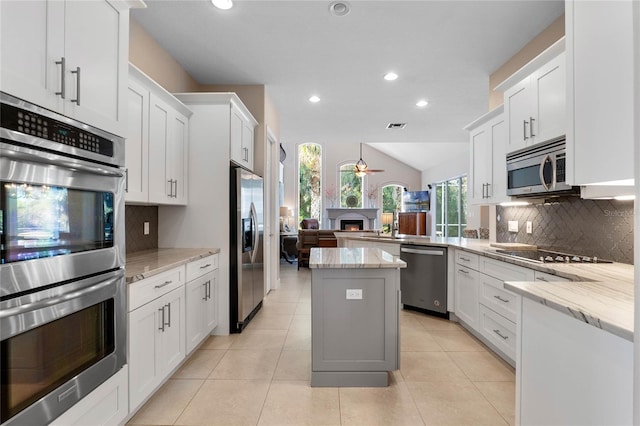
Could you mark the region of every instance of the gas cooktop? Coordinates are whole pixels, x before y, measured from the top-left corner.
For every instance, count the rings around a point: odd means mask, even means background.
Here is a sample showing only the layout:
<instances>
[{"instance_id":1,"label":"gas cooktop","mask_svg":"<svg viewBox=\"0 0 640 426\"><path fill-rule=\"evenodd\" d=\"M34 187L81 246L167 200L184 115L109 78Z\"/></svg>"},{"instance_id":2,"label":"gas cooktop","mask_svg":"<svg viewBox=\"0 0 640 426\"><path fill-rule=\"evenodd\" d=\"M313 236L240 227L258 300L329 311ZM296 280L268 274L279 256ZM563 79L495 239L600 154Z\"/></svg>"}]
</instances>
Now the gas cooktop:
<instances>
[{"instance_id":1,"label":"gas cooktop","mask_svg":"<svg viewBox=\"0 0 640 426\"><path fill-rule=\"evenodd\" d=\"M563 253L545 250L496 250L497 253L507 256L519 258L540 263L612 263L611 261L600 259L595 256L591 257L587 256L570 254Z\"/></svg>"}]
</instances>

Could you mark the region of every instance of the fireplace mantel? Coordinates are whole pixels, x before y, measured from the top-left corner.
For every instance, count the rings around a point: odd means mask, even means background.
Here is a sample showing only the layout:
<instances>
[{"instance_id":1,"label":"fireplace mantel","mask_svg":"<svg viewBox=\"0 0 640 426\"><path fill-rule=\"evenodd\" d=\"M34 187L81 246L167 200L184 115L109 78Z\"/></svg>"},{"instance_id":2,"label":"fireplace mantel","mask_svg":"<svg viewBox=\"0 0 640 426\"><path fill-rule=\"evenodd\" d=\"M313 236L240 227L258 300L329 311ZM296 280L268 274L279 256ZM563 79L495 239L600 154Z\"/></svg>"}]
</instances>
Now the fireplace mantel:
<instances>
[{"instance_id":1,"label":"fireplace mantel","mask_svg":"<svg viewBox=\"0 0 640 426\"><path fill-rule=\"evenodd\" d=\"M350 215L355 214L363 216L369 220L369 229L375 229L375 221L378 215L378 208L327 208L327 215L330 220L330 229L336 229L335 221L341 216L349 214Z\"/></svg>"}]
</instances>

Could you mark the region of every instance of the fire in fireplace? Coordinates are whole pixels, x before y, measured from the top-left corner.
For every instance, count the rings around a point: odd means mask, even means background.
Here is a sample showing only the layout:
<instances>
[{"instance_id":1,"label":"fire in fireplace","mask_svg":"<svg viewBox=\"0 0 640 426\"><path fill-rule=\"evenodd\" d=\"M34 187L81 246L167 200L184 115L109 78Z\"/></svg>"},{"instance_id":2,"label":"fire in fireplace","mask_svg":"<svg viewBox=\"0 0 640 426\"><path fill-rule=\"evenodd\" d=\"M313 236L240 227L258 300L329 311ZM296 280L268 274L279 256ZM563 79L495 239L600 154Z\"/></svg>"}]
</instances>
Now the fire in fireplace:
<instances>
[{"instance_id":1,"label":"fire in fireplace","mask_svg":"<svg viewBox=\"0 0 640 426\"><path fill-rule=\"evenodd\" d=\"M359 221L358 219L352 220L346 220L344 219L340 221L340 228L341 230L350 231L354 231L363 230L364 224L364 220L360 219Z\"/></svg>"}]
</instances>

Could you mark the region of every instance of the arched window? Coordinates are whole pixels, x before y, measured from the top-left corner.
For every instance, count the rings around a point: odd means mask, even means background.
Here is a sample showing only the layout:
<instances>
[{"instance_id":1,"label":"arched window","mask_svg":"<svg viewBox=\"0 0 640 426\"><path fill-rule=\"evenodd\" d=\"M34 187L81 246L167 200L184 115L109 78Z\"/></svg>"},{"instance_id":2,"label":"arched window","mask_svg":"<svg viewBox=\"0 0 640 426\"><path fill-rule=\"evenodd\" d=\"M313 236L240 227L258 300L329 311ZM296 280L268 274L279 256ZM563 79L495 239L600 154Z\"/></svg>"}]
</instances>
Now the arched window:
<instances>
[{"instance_id":1,"label":"arched window","mask_svg":"<svg viewBox=\"0 0 640 426\"><path fill-rule=\"evenodd\" d=\"M340 207L352 207L363 208L363 194L362 190L363 184L363 179L354 173L355 162L351 164L344 164L339 167L340 191Z\"/></svg>"},{"instance_id":2,"label":"arched window","mask_svg":"<svg viewBox=\"0 0 640 426\"><path fill-rule=\"evenodd\" d=\"M306 218L314 218L321 222L322 216L321 212L322 210L321 202L322 198L322 178L321 174L322 166L322 148L319 144L311 143L300 144L298 150L299 178L299 212L298 223Z\"/></svg>"}]
</instances>

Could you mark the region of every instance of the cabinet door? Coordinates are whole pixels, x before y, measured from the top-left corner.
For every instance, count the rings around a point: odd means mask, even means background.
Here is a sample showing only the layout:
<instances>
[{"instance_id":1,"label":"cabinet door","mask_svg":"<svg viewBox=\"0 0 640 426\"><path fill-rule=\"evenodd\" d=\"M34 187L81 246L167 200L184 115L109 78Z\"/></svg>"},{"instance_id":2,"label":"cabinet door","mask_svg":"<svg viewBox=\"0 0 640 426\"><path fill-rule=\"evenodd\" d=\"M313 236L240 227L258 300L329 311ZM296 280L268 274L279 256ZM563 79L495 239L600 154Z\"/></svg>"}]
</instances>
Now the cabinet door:
<instances>
[{"instance_id":1,"label":"cabinet door","mask_svg":"<svg viewBox=\"0 0 640 426\"><path fill-rule=\"evenodd\" d=\"M123 135L127 132L124 123L128 59L128 13L119 10L106 0L96 1L65 1L64 37L65 55L67 59L66 79L68 100L65 104L65 113L89 124L118 135Z\"/></svg>"},{"instance_id":2,"label":"cabinet door","mask_svg":"<svg viewBox=\"0 0 640 426\"><path fill-rule=\"evenodd\" d=\"M218 308L219 298L218 294L219 280L219 271L215 270L209 274L209 297L206 302L204 310L204 322L205 338L218 324Z\"/></svg>"},{"instance_id":3,"label":"cabinet door","mask_svg":"<svg viewBox=\"0 0 640 426\"><path fill-rule=\"evenodd\" d=\"M254 164L254 130L253 126L245 121L242 128L242 146L245 153L245 159L247 166L250 170L253 170Z\"/></svg>"},{"instance_id":4,"label":"cabinet door","mask_svg":"<svg viewBox=\"0 0 640 426\"><path fill-rule=\"evenodd\" d=\"M482 126L471 134L471 186L472 192L471 196L473 204L479 204L485 202L488 195L487 185L491 185L490 172L492 166L491 161L492 157L491 136L489 126Z\"/></svg>"},{"instance_id":5,"label":"cabinet door","mask_svg":"<svg viewBox=\"0 0 640 426\"><path fill-rule=\"evenodd\" d=\"M185 311L186 327L186 352L189 353L201 342L204 337L204 315L205 305L207 301L209 274L190 281L186 286L186 307Z\"/></svg>"},{"instance_id":6,"label":"cabinet door","mask_svg":"<svg viewBox=\"0 0 640 426\"><path fill-rule=\"evenodd\" d=\"M125 201L130 202L148 202L148 174L149 142L149 92L145 87L130 79L128 93L128 130L125 145L126 173L126 188Z\"/></svg>"},{"instance_id":7,"label":"cabinet door","mask_svg":"<svg viewBox=\"0 0 640 426\"><path fill-rule=\"evenodd\" d=\"M634 68L633 22L632 1L620 1L566 1L566 11L567 55L569 99L568 122L574 125L567 131L567 176L571 184L578 185L634 179L633 160L634 140L633 128L634 118L633 94Z\"/></svg>"},{"instance_id":8,"label":"cabinet door","mask_svg":"<svg viewBox=\"0 0 640 426\"><path fill-rule=\"evenodd\" d=\"M508 129L509 141L507 149L507 153L523 148L530 143L530 128L531 108L530 85L530 79L528 76L526 79L506 91L504 95L505 112L508 123Z\"/></svg>"},{"instance_id":9,"label":"cabinet door","mask_svg":"<svg viewBox=\"0 0 640 426\"><path fill-rule=\"evenodd\" d=\"M477 328L478 324L478 272L456 264L455 297L455 315L472 328Z\"/></svg>"},{"instance_id":10,"label":"cabinet door","mask_svg":"<svg viewBox=\"0 0 640 426\"><path fill-rule=\"evenodd\" d=\"M168 144L170 119L171 115L171 108L157 96L152 93L150 95L149 122L149 201L163 204L168 201L172 183L166 169L166 159L167 157L166 148Z\"/></svg>"},{"instance_id":11,"label":"cabinet door","mask_svg":"<svg viewBox=\"0 0 640 426\"><path fill-rule=\"evenodd\" d=\"M128 347L129 353L128 359L129 365L129 395L130 409L134 410L155 388L161 379L158 378L158 367L156 357L156 350L161 318L156 303L151 302L129 313L129 343Z\"/></svg>"},{"instance_id":12,"label":"cabinet door","mask_svg":"<svg viewBox=\"0 0 640 426\"><path fill-rule=\"evenodd\" d=\"M231 108L230 123L230 156L231 160L241 165L247 166L247 155L243 145L242 137L243 127L243 119L239 112L232 104Z\"/></svg>"},{"instance_id":13,"label":"cabinet door","mask_svg":"<svg viewBox=\"0 0 640 426\"><path fill-rule=\"evenodd\" d=\"M533 74L531 83L532 85L532 93L536 96L533 103L536 109L533 115L534 121L530 128L532 130L531 139L532 143L537 143L547 141L553 138L565 135L566 131L566 77L565 54L563 53L552 60Z\"/></svg>"},{"instance_id":14,"label":"cabinet door","mask_svg":"<svg viewBox=\"0 0 640 426\"><path fill-rule=\"evenodd\" d=\"M494 204L509 200L507 193L506 151L508 143L507 126L503 116L492 121L490 125L492 153L491 166L492 168L490 184L488 191L491 203Z\"/></svg>"},{"instance_id":15,"label":"cabinet door","mask_svg":"<svg viewBox=\"0 0 640 426\"><path fill-rule=\"evenodd\" d=\"M0 1L0 60L2 65L0 81L1 90L12 95L58 112L62 112L64 102L61 96L55 93L62 91L62 69L60 64L56 64L64 55L63 27L64 23L64 1Z\"/></svg>"},{"instance_id":16,"label":"cabinet door","mask_svg":"<svg viewBox=\"0 0 640 426\"><path fill-rule=\"evenodd\" d=\"M156 349L156 356L158 368L158 375L163 379L175 369L182 361L185 357L185 326L184 315L185 317L184 304L185 296L184 287L180 287L164 296L159 299L161 304L158 308L164 308L164 329L158 335L158 339Z\"/></svg>"},{"instance_id":17,"label":"cabinet door","mask_svg":"<svg viewBox=\"0 0 640 426\"><path fill-rule=\"evenodd\" d=\"M168 198L166 203L186 205L187 201L187 169L186 165L188 144L188 118L174 110L171 110L171 115L169 119L169 132L170 136L167 141L166 176L172 181Z\"/></svg>"}]
</instances>

